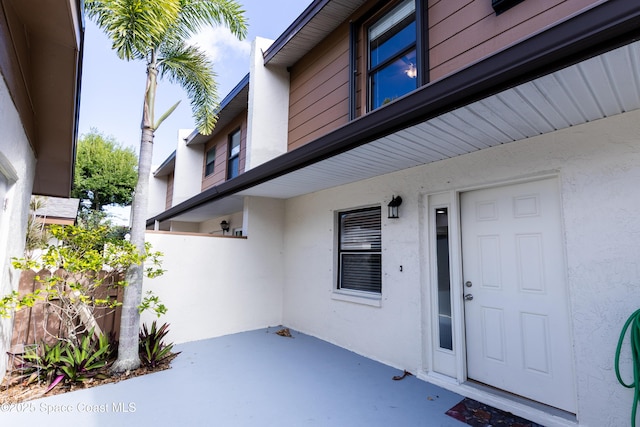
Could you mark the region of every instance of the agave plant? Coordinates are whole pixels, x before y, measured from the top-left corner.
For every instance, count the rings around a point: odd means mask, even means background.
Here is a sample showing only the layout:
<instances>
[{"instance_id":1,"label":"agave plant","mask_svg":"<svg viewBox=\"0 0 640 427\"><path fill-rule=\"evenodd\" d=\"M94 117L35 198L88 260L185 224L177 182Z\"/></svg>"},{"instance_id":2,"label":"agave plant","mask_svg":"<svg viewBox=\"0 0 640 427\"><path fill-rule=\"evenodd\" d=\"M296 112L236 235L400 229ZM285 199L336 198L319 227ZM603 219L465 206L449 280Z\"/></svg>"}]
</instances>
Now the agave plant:
<instances>
[{"instance_id":1,"label":"agave plant","mask_svg":"<svg viewBox=\"0 0 640 427\"><path fill-rule=\"evenodd\" d=\"M171 351L173 347L173 343L165 344L163 341L168 332L169 324L165 323L159 328L157 326L156 321L153 321L150 330L148 329L146 324L144 324L139 334L139 353L142 364L148 367L155 368L159 363L173 355Z\"/></svg>"}]
</instances>

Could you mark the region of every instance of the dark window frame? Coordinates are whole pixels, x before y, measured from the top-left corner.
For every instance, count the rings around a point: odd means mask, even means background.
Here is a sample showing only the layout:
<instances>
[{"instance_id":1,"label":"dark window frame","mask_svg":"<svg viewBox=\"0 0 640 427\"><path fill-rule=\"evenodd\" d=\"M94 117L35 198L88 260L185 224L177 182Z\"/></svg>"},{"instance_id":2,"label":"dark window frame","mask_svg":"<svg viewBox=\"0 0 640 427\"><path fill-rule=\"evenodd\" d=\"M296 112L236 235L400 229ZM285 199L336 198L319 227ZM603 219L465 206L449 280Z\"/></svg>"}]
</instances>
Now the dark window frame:
<instances>
[{"instance_id":1,"label":"dark window frame","mask_svg":"<svg viewBox=\"0 0 640 427\"><path fill-rule=\"evenodd\" d=\"M372 111L371 106L368 70L369 54L367 28L379 21L389 12L403 0L398 0L391 3L382 0L359 18L350 24L350 67L349 84L350 88L349 105L349 120L353 120ZM416 88L421 87L429 82L428 41L428 9L427 0L415 0L415 12L416 40L415 45L417 74ZM365 92L365 99L360 111L358 111L358 101L357 96L359 88ZM357 61L359 57L363 57L361 61Z\"/></svg>"},{"instance_id":2,"label":"dark window frame","mask_svg":"<svg viewBox=\"0 0 640 427\"><path fill-rule=\"evenodd\" d=\"M241 129L239 128L229 133L228 137L228 141L227 148L228 146L227 167L227 179L232 179L240 174L240 166L239 161L241 149ZM233 146L234 142L233 139L237 134L238 140L238 149L236 153L233 152Z\"/></svg>"},{"instance_id":3,"label":"dark window frame","mask_svg":"<svg viewBox=\"0 0 640 427\"><path fill-rule=\"evenodd\" d=\"M380 206L349 210L338 212L337 219L338 224L337 259L338 272L337 277L337 290L364 292L375 295L381 295L382 291L382 210ZM352 224L346 225L350 218ZM355 225L363 225L366 226L362 228ZM358 228L365 231L360 232Z\"/></svg>"},{"instance_id":4,"label":"dark window frame","mask_svg":"<svg viewBox=\"0 0 640 427\"><path fill-rule=\"evenodd\" d=\"M216 147L215 146L211 148L205 153L205 177L212 175L215 171L216 148ZM210 159L210 153L213 153L212 159Z\"/></svg>"}]
</instances>

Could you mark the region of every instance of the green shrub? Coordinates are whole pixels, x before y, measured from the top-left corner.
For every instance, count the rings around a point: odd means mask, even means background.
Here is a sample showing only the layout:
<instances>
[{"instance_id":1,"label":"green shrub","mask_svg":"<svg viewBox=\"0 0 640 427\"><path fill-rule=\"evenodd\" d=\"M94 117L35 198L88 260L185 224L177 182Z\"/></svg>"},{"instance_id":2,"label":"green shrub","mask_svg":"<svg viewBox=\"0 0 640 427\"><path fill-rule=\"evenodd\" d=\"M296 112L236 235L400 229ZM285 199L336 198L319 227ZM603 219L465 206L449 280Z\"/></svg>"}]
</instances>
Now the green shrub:
<instances>
[{"instance_id":1,"label":"green shrub","mask_svg":"<svg viewBox=\"0 0 640 427\"><path fill-rule=\"evenodd\" d=\"M46 344L27 346L24 353L20 359L18 374L12 382L23 382L27 385L37 382L43 382L48 385L46 393L61 383L80 383L92 378L104 379L108 377L104 368L114 359L109 340L105 335L95 337L92 329L89 334L82 337L76 342L60 339L53 345Z\"/></svg>"},{"instance_id":2,"label":"green shrub","mask_svg":"<svg viewBox=\"0 0 640 427\"><path fill-rule=\"evenodd\" d=\"M11 259L13 267L22 270L47 271L52 274L36 275L35 280L37 285L35 291L22 296L16 291L0 297L0 317L9 317L16 311L26 307L32 307L37 303L44 304L52 316L56 316L62 325L62 336L71 338L85 334L92 327L97 329L97 318L111 312L123 304L115 299L99 296L103 292L97 291L102 285L121 289L128 285L125 273L132 266L145 262L145 275L150 278L162 275L160 252L152 252L150 243L145 243L145 251L141 254L135 245L114 235L113 227L105 225L96 225L91 228L52 225L49 230L52 237L56 239L57 243L48 245L37 258L27 257ZM146 297L139 310L151 309L159 316L167 311L166 307L159 301L158 297L151 294Z\"/></svg>"},{"instance_id":3,"label":"green shrub","mask_svg":"<svg viewBox=\"0 0 640 427\"><path fill-rule=\"evenodd\" d=\"M21 356L21 361L19 370L21 373L17 380L20 381L25 380L27 385L36 382L44 382L51 385L60 374L59 369L61 363L60 358L67 343L63 341L58 341L53 345L50 346L44 342L41 346L34 345L26 346L24 355Z\"/></svg>"},{"instance_id":4,"label":"green shrub","mask_svg":"<svg viewBox=\"0 0 640 427\"><path fill-rule=\"evenodd\" d=\"M60 357L60 369L64 375L66 380L73 382L82 382L92 378L104 378L108 377L101 371L109 362L108 358L110 345L108 339L104 334L94 339L93 330L88 334L81 338L78 344L70 343L64 348Z\"/></svg>"},{"instance_id":5,"label":"green shrub","mask_svg":"<svg viewBox=\"0 0 640 427\"><path fill-rule=\"evenodd\" d=\"M156 321L153 320L150 331L145 324L139 334L139 353L142 364L148 367L155 368L159 363L173 355L171 351L174 343L166 344L163 341L168 333L169 324L165 323L159 328L157 328Z\"/></svg>"}]
</instances>

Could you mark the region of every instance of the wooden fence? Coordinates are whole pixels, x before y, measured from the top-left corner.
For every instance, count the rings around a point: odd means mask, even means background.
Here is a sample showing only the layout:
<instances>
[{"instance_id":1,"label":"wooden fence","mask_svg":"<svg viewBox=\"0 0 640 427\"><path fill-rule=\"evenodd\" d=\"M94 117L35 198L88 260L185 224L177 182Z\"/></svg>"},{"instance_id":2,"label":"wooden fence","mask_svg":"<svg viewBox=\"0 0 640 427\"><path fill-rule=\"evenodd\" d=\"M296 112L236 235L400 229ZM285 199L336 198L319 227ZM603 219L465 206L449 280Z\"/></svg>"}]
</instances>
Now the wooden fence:
<instances>
[{"instance_id":1,"label":"wooden fence","mask_svg":"<svg viewBox=\"0 0 640 427\"><path fill-rule=\"evenodd\" d=\"M32 308L24 308L15 313L12 339L10 353L16 354L21 353L24 346L46 342L50 344L55 342L57 337L66 337L67 333L60 319L60 310L55 311L58 304L55 299L47 303L38 300ZM97 323L103 333L108 335L114 332L116 339L119 337L121 308L112 309L106 308L95 308L94 313ZM35 279L37 275L42 279L51 275L49 271L44 270L39 272L28 270L22 271L19 286L19 292L21 296L33 292L43 285ZM121 303L123 296L123 288L112 285L116 279L109 279L93 292L93 297L103 299L107 297L116 298ZM62 275L65 271L59 270L53 274ZM99 272L103 277L106 272Z\"/></svg>"}]
</instances>

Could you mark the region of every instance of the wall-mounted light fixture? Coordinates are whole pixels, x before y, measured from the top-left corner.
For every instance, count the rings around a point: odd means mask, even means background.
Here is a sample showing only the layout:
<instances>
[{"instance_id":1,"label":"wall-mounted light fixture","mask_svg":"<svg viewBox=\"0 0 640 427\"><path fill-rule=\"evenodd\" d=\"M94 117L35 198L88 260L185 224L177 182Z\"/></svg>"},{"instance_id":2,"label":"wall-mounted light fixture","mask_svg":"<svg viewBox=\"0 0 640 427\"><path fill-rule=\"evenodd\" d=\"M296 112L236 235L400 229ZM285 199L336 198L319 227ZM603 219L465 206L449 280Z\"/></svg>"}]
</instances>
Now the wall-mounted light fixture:
<instances>
[{"instance_id":1,"label":"wall-mounted light fixture","mask_svg":"<svg viewBox=\"0 0 640 427\"><path fill-rule=\"evenodd\" d=\"M230 227L230 225L226 220L222 220L224 221L221 221L220 226L223 232L223 236L225 233L225 232L229 231Z\"/></svg>"},{"instance_id":2,"label":"wall-mounted light fixture","mask_svg":"<svg viewBox=\"0 0 640 427\"><path fill-rule=\"evenodd\" d=\"M399 218L399 213L398 209L399 207L402 203L402 198L399 196L392 196L392 198L388 205L388 218Z\"/></svg>"}]
</instances>

